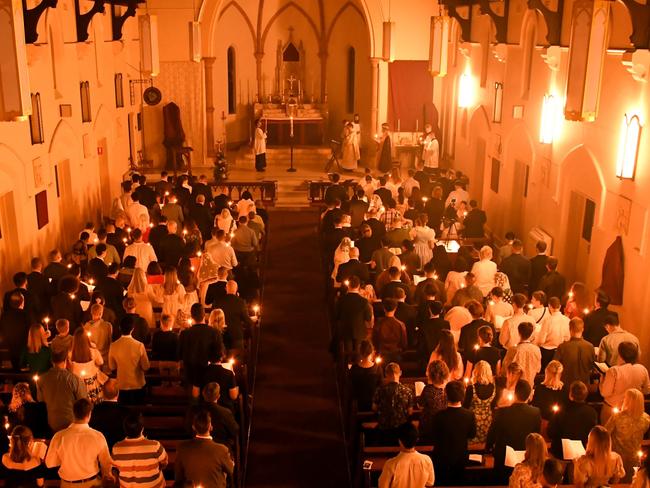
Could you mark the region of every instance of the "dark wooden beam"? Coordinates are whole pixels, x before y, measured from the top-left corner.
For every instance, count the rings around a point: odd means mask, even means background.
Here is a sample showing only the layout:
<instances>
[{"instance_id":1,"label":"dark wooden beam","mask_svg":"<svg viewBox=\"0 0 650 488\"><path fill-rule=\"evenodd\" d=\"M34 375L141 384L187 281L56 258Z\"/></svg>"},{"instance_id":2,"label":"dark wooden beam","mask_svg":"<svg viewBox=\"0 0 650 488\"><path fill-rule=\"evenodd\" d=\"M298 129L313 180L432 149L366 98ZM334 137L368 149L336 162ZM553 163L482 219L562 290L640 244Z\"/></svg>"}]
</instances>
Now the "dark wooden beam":
<instances>
[{"instance_id":1,"label":"dark wooden beam","mask_svg":"<svg viewBox=\"0 0 650 488\"><path fill-rule=\"evenodd\" d=\"M135 16L138 4L143 2L136 0L108 0L111 5L112 27L112 39L115 41L122 39L122 29L124 24L129 17ZM127 10L122 15L118 15L117 10L117 6L126 6Z\"/></svg>"},{"instance_id":2,"label":"dark wooden beam","mask_svg":"<svg viewBox=\"0 0 650 488\"><path fill-rule=\"evenodd\" d=\"M547 29L547 34L546 38L548 46L560 45L561 41L561 34L564 5L564 0L558 0L557 11L553 11L546 7L542 0L528 0L528 8L538 10L544 18Z\"/></svg>"},{"instance_id":3,"label":"dark wooden beam","mask_svg":"<svg viewBox=\"0 0 650 488\"><path fill-rule=\"evenodd\" d=\"M80 8L79 4L81 0L75 0L76 27L77 31L77 42L84 42L89 38L88 28L93 16L99 13L104 13L105 10L104 5L104 0L94 0L94 3L91 9L87 12L83 14L80 13Z\"/></svg>"},{"instance_id":4,"label":"dark wooden beam","mask_svg":"<svg viewBox=\"0 0 650 488\"><path fill-rule=\"evenodd\" d=\"M47 8L55 8L57 5L57 0L42 0L40 4L32 9L27 9L26 0L22 0L23 12L24 19L25 41L28 44L34 44L38 39L37 27L40 18Z\"/></svg>"},{"instance_id":5,"label":"dark wooden beam","mask_svg":"<svg viewBox=\"0 0 650 488\"><path fill-rule=\"evenodd\" d=\"M650 49L650 3L643 4L639 3L634 0L621 0L625 5L629 12L631 18L633 30L630 40L636 49Z\"/></svg>"},{"instance_id":6,"label":"dark wooden beam","mask_svg":"<svg viewBox=\"0 0 650 488\"><path fill-rule=\"evenodd\" d=\"M448 15L459 23L461 30L461 40L465 42L470 42L472 7L472 0L442 0L442 4L446 6L448 11ZM463 18L457 10L460 7L468 7L468 19Z\"/></svg>"},{"instance_id":7,"label":"dark wooden beam","mask_svg":"<svg viewBox=\"0 0 650 488\"><path fill-rule=\"evenodd\" d=\"M480 0L479 3L480 13L484 15L488 15L494 23L496 30L496 35L495 35L497 43L507 43L508 20L509 6L509 0L502 0L504 5L504 11L503 15L499 15L491 9L490 0Z\"/></svg>"}]
</instances>

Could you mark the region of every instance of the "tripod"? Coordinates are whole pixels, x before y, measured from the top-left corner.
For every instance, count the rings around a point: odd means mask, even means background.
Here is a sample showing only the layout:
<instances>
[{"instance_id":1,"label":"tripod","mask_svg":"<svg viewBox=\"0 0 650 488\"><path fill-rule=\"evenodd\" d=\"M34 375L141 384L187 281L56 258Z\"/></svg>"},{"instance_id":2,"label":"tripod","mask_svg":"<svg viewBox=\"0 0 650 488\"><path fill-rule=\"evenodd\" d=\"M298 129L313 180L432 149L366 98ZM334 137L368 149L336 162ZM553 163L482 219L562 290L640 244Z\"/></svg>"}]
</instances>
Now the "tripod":
<instances>
[{"instance_id":1,"label":"tripod","mask_svg":"<svg viewBox=\"0 0 650 488\"><path fill-rule=\"evenodd\" d=\"M328 161L325 166L324 171L328 174L335 164L337 165L339 170L341 170L341 166L338 157L338 148L341 143L335 140L330 140L331 151L331 155Z\"/></svg>"}]
</instances>

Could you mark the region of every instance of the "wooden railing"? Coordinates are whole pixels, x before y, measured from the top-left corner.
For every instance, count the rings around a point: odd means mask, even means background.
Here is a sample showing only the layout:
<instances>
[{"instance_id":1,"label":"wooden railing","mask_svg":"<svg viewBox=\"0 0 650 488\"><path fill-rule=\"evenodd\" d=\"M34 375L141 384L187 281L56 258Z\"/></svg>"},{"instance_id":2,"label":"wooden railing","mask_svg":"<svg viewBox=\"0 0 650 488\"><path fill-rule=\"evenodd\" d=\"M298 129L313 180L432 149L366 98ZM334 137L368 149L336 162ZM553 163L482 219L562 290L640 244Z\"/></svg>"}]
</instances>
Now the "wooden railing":
<instances>
[{"instance_id":1,"label":"wooden railing","mask_svg":"<svg viewBox=\"0 0 650 488\"><path fill-rule=\"evenodd\" d=\"M236 201L240 199L243 192L248 191L250 192L254 200L261 200L264 204L273 206L277 198L277 188L278 184L276 180L252 181L237 181L227 180L222 182L212 182L211 185L213 192L216 195L223 193L227 193L231 200Z\"/></svg>"}]
</instances>

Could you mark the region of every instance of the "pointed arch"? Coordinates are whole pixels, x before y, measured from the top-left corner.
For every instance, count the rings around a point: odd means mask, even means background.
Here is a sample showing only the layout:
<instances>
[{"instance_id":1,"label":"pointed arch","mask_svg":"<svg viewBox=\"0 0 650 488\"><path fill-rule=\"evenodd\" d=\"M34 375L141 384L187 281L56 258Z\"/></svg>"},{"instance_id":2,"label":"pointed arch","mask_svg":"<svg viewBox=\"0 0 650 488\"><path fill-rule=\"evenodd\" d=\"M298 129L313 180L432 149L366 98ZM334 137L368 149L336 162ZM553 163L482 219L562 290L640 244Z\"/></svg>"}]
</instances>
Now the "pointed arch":
<instances>
[{"instance_id":1,"label":"pointed arch","mask_svg":"<svg viewBox=\"0 0 650 488\"><path fill-rule=\"evenodd\" d=\"M70 123L62 119L58 123L53 132L50 140L50 144L48 150L48 154L53 154L59 147L64 148L64 152L70 152L70 144L73 144L75 150L79 150L79 139Z\"/></svg>"},{"instance_id":2,"label":"pointed arch","mask_svg":"<svg viewBox=\"0 0 650 488\"><path fill-rule=\"evenodd\" d=\"M472 127L484 125L487 129L486 134L490 132L491 128L490 118L486 109L484 105L479 105L474 109L470 118L470 135L472 132ZM483 124L480 123L483 122Z\"/></svg>"},{"instance_id":3,"label":"pointed arch","mask_svg":"<svg viewBox=\"0 0 650 488\"><path fill-rule=\"evenodd\" d=\"M236 0L232 0L220 11L217 17L217 22L220 21L223 16L228 10L232 8L236 10L242 16L248 27L249 31L251 35L251 39L254 46L256 45L256 40L255 29L250 19L243 8L239 4Z\"/></svg>"},{"instance_id":4,"label":"pointed arch","mask_svg":"<svg viewBox=\"0 0 650 488\"><path fill-rule=\"evenodd\" d=\"M585 144L579 144L571 149L562 159L558 175L562 175L562 184L557 186L556 201L560 201L566 191L573 189L577 190L590 197L597 203L597 219L594 225L599 225L603 220L604 215L606 192L606 182L602 167L593 153Z\"/></svg>"},{"instance_id":5,"label":"pointed arch","mask_svg":"<svg viewBox=\"0 0 650 488\"><path fill-rule=\"evenodd\" d=\"M527 99L529 95L531 84L532 70L532 66L535 47L537 43L538 29L538 20L541 16L537 10L528 9L525 14L522 24L520 43L522 50L522 63L521 86L520 94L521 98Z\"/></svg>"},{"instance_id":6,"label":"pointed arch","mask_svg":"<svg viewBox=\"0 0 650 488\"><path fill-rule=\"evenodd\" d=\"M321 35L314 21L304 9L293 1L290 1L277 10L269 20L263 31L260 42L259 49L263 50L268 32L273 24L284 11L292 7L296 9L307 21L311 27L318 43L320 44L321 40Z\"/></svg>"},{"instance_id":7,"label":"pointed arch","mask_svg":"<svg viewBox=\"0 0 650 488\"><path fill-rule=\"evenodd\" d=\"M363 13L358 6L351 2L348 2L341 6L337 12L334 16L327 30L325 37L325 44L328 48L331 36L334 29L340 17L344 14L346 10L351 9L357 12L367 26L366 18ZM368 31L369 39L371 43L371 38L370 31Z\"/></svg>"}]
</instances>

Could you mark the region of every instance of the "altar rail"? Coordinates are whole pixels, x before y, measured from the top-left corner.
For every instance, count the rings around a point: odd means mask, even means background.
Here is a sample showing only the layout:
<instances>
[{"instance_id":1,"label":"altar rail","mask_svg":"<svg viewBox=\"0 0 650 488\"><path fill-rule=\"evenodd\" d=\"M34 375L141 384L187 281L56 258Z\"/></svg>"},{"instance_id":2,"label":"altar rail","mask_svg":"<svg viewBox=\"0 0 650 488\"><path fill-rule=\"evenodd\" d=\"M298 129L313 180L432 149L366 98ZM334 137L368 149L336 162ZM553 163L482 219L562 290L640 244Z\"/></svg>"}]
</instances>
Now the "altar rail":
<instances>
[{"instance_id":1,"label":"altar rail","mask_svg":"<svg viewBox=\"0 0 650 488\"><path fill-rule=\"evenodd\" d=\"M278 188L278 182L275 180L253 181L236 181L228 180L221 182L212 182L211 186L214 194L226 193L232 201L236 201L240 199L243 192L249 190L254 200L260 200L266 205L274 205L277 198Z\"/></svg>"},{"instance_id":2,"label":"altar rail","mask_svg":"<svg viewBox=\"0 0 650 488\"><path fill-rule=\"evenodd\" d=\"M325 200L325 193L328 187L332 185L332 181L312 180L309 183L309 197L311 204L324 204ZM347 180L339 183L345 187L349 197L352 197L356 183L354 180Z\"/></svg>"}]
</instances>

